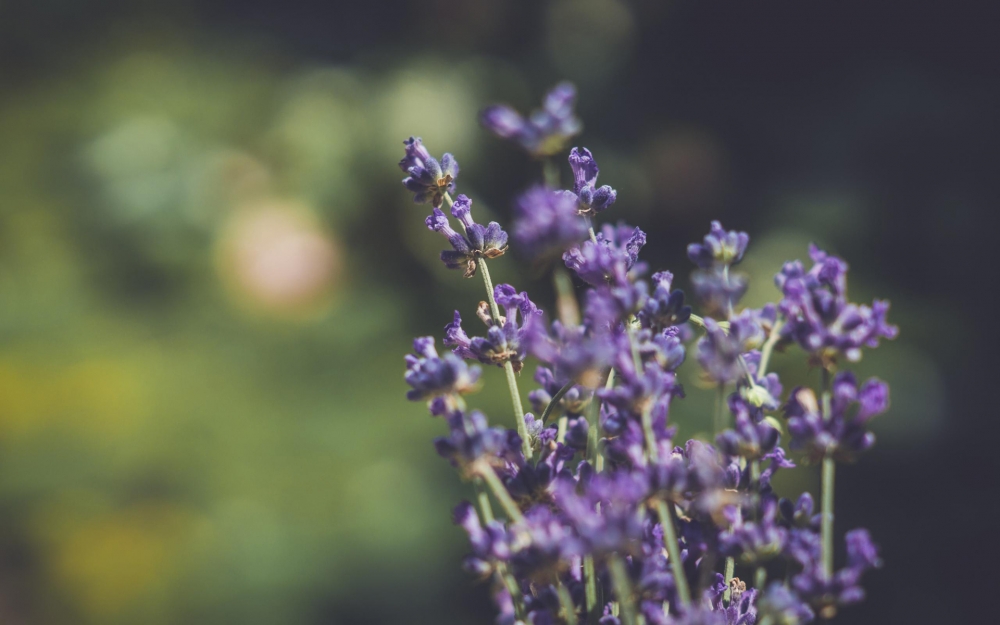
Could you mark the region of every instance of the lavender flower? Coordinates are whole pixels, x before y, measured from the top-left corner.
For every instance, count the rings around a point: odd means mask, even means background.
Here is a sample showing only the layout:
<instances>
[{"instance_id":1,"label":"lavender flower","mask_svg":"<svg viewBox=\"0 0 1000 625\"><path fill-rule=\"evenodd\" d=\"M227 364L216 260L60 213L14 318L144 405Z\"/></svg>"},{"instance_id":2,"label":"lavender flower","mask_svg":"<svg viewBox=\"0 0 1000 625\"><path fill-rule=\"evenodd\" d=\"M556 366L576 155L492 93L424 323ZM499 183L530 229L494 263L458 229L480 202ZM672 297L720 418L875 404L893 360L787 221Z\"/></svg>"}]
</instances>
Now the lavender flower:
<instances>
[{"instance_id":1,"label":"lavender flower","mask_svg":"<svg viewBox=\"0 0 1000 625\"><path fill-rule=\"evenodd\" d=\"M568 192L550 190L540 184L531 188L517 199L514 205L514 217L513 236L519 251L526 257L537 262L542 262L562 254L569 247L580 242L587 237L587 226L577 213L577 199Z\"/></svg>"},{"instance_id":2,"label":"lavender flower","mask_svg":"<svg viewBox=\"0 0 1000 625\"><path fill-rule=\"evenodd\" d=\"M624 284L630 271L637 265L639 250L646 244L646 234L640 229L620 224L616 227L606 224L596 236L596 242L587 241L563 254L564 263L589 285L597 287L606 285L609 281ZM636 271L644 268L640 265Z\"/></svg>"},{"instance_id":3,"label":"lavender flower","mask_svg":"<svg viewBox=\"0 0 1000 625\"><path fill-rule=\"evenodd\" d=\"M596 161L588 149L573 148L569 155L569 161L574 177L574 193L579 205L579 214L595 215L609 208L615 201L617 197L617 192L607 184L597 188L596 183L599 171Z\"/></svg>"},{"instance_id":4,"label":"lavender flower","mask_svg":"<svg viewBox=\"0 0 1000 625\"><path fill-rule=\"evenodd\" d=\"M479 316L487 327L487 336L470 338L462 328L460 312L455 311L453 321L445 326L445 345L452 348L454 354L467 359L476 359L485 364L493 364L502 368L503 363L510 361L516 373L522 369L525 352L522 338L525 331L522 325L532 316L538 316L542 314L530 300L525 292L518 293L510 284L499 284L494 289L494 297L498 305L504 308L505 313L497 324L493 321L486 302L480 302ZM517 320L519 312L523 321Z\"/></svg>"},{"instance_id":5,"label":"lavender flower","mask_svg":"<svg viewBox=\"0 0 1000 625\"><path fill-rule=\"evenodd\" d=\"M792 449L803 450L816 460L830 453L839 460L850 461L874 444L875 436L865 428L870 419L886 411L889 405L888 387L883 381L872 378L859 388L855 376L850 372L841 372L833 379L830 412L826 419L821 413L815 394L811 389L799 388L793 390L785 409ZM856 409L851 416L851 409L856 405Z\"/></svg>"},{"instance_id":6,"label":"lavender flower","mask_svg":"<svg viewBox=\"0 0 1000 625\"><path fill-rule=\"evenodd\" d=\"M723 552L727 555L736 556L743 565L759 565L778 557L783 551L788 535L786 529L776 524L777 502L768 497L761 506L759 520L742 522L720 535L720 541Z\"/></svg>"},{"instance_id":7,"label":"lavender flower","mask_svg":"<svg viewBox=\"0 0 1000 625\"><path fill-rule=\"evenodd\" d=\"M525 324L523 340L529 353L550 368L557 383L561 385L571 380L589 388L594 388L602 382L604 369L612 358L615 348L608 335L591 331L584 326L566 327L556 320L549 327L541 317L533 316Z\"/></svg>"},{"instance_id":8,"label":"lavender flower","mask_svg":"<svg viewBox=\"0 0 1000 625\"><path fill-rule=\"evenodd\" d=\"M831 618L836 614L838 607L851 605L864 599L864 591L860 584L860 579L866 571L882 566L877 554L877 549L873 543L867 530L859 529L848 532L845 537L847 548L847 566L839 570L831 577L827 577L819 563L814 561L807 563L803 571L792 578L790 586L824 618Z\"/></svg>"},{"instance_id":9,"label":"lavender flower","mask_svg":"<svg viewBox=\"0 0 1000 625\"><path fill-rule=\"evenodd\" d=\"M484 127L500 138L512 140L532 155L538 157L550 156L559 152L564 148L568 140L580 132L582 124L573 112L577 90L571 83L561 82L545 95L542 109L533 111L527 119L507 105L493 105L483 111L480 120Z\"/></svg>"},{"instance_id":10,"label":"lavender flower","mask_svg":"<svg viewBox=\"0 0 1000 625\"><path fill-rule=\"evenodd\" d=\"M465 268L464 277L470 278L476 275L478 258L495 258L504 254L507 248L507 235L496 222L491 222L485 227L475 222L471 216L471 200L464 195L459 195L455 200L451 209L452 216L461 222L465 230L464 236L451 228L448 219L440 209L434 208L432 214L426 218L425 223L428 229L442 234L452 246L453 250L442 251L440 257L447 267L451 269Z\"/></svg>"},{"instance_id":11,"label":"lavender flower","mask_svg":"<svg viewBox=\"0 0 1000 625\"><path fill-rule=\"evenodd\" d=\"M712 221L709 234L705 236L702 243L693 243L688 246L688 257L701 269L694 271L691 278L695 296L706 308L706 312L711 315L728 315L747 289L748 281L745 275L731 272L730 267L740 262L748 245L749 237L745 232L725 231L719 221Z\"/></svg>"},{"instance_id":12,"label":"lavender flower","mask_svg":"<svg viewBox=\"0 0 1000 625\"><path fill-rule=\"evenodd\" d=\"M459 467L471 473L476 473L471 467L479 461L504 466L508 463L524 461L520 455L521 440L515 432L498 428L490 428L483 412L473 411L467 414L456 409L445 416L450 428L450 436L436 438L433 443L439 455L449 460L453 466Z\"/></svg>"},{"instance_id":13,"label":"lavender flower","mask_svg":"<svg viewBox=\"0 0 1000 625\"><path fill-rule=\"evenodd\" d=\"M753 311L746 310L731 320L727 331L711 318L705 318L706 335L699 341L697 357L700 365L714 381L726 383L735 381L744 374L740 360L741 355L761 345L764 339L763 331L757 318Z\"/></svg>"},{"instance_id":14,"label":"lavender flower","mask_svg":"<svg viewBox=\"0 0 1000 625\"><path fill-rule=\"evenodd\" d=\"M557 380L552 370L547 367L541 366L536 369L534 380L541 385L541 388L529 392L529 399L533 409L539 414L543 413L566 383L566 379L561 382ZM559 404L565 413L571 415L580 415L589 403L592 396L592 390L574 383L563 395L559 400Z\"/></svg>"},{"instance_id":15,"label":"lavender flower","mask_svg":"<svg viewBox=\"0 0 1000 625\"><path fill-rule=\"evenodd\" d=\"M774 625L803 625L810 622L814 619L814 614L809 605L801 600L795 593L780 582L772 582L758 602L759 614L762 619L766 619Z\"/></svg>"},{"instance_id":16,"label":"lavender flower","mask_svg":"<svg viewBox=\"0 0 1000 625\"><path fill-rule=\"evenodd\" d=\"M605 225L588 241L581 214L591 218L614 202L614 189L597 186L598 168L589 150L574 148L569 156L574 178L573 192L534 187L517 200L514 238L538 267L558 253L585 284L582 324L549 323L527 294L500 283L488 295L505 313L493 315L486 301L476 311L486 326L485 336L469 337L457 311L443 333L452 352L439 357L431 337L417 339L406 366L411 399L427 400L431 415L441 416L449 431L433 443L464 479L475 479L493 493L479 503L498 502L504 514L486 523L467 502L456 507L455 520L469 535L471 553L462 562L468 573L491 580L500 625L545 625L575 621L608 625L800 625L862 599L862 574L881 562L866 530L847 532L847 566L833 571L832 478L836 460L851 460L874 442L866 422L888 408L888 386L874 378L860 386L851 372L836 374L822 404L810 388L796 388L786 397L777 374L765 371L771 351L797 341L808 353L802 365L822 365L828 374L839 355L854 361L862 348L896 333L885 321L886 303L863 307L846 301L846 263L813 248L814 267L806 272L800 263L787 263L777 279L782 302L736 312L735 305L748 287L746 277L731 271L747 252L748 236L713 223L704 241L689 245L695 298L707 308L695 318L669 272L654 273L651 285L643 279L647 266L637 259L647 237L638 227ZM469 198L458 195L450 209L464 233L455 232L438 204L449 200L457 167L449 156L436 163L417 139L410 140L403 164L418 200L436 204L426 225L447 238L452 248L441 255L447 265L473 276L481 260L503 254L508 237L496 222L484 227L472 221ZM696 348L697 362L715 385L733 389L721 410L715 445L694 439L675 445L671 405L685 396L676 375L693 335L690 318L706 329ZM547 96L545 109L526 120L506 106L484 112L484 123L499 135L514 139L535 156L552 155L580 128L572 112L574 89L562 85ZM795 466L780 445L781 426L771 414L783 405L793 448L823 463L823 514L817 514L811 495L779 500L770 483L777 471ZM466 409L461 395L476 388L481 369L467 366L464 359L503 366L519 430L491 427L483 413ZM787 581L754 588L719 573L727 556L764 574L783 570ZM538 364L529 396L536 415L523 412L517 374L532 356ZM720 418L732 416L732 426L725 430ZM558 424L542 422L549 415L559 415Z\"/></svg>"},{"instance_id":17,"label":"lavender flower","mask_svg":"<svg viewBox=\"0 0 1000 625\"><path fill-rule=\"evenodd\" d=\"M603 553L619 550L631 551L638 548L637 541L643 536L643 527L635 513L637 504L642 500L646 492L644 483L639 477L623 473L595 475L581 492L576 482L564 480L556 484L555 500L563 511L569 524L580 538L588 551Z\"/></svg>"},{"instance_id":18,"label":"lavender flower","mask_svg":"<svg viewBox=\"0 0 1000 625\"><path fill-rule=\"evenodd\" d=\"M684 305L684 293L680 290L671 290L673 274L666 271L653 274L652 279L656 285L653 292L637 316L643 327L661 331L674 326L678 326L684 323L691 317L691 307Z\"/></svg>"},{"instance_id":19,"label":"lavender flower","mask_svg":"<svg viewBox=\"0 0 1000 625\"><path fill-rule=\"evenodd\" d=\"M472 551L463 561L463 568L468 572L481 578L489 577L495 570L495 562L509 559L510 555L509 543L510 539L503 524L494 520L487 524L481 524L478 514L470 503L462 501L455 509L453 513L454 524L461 526L468 534Z\"/></svg>"},{"instance_id":20,"label":"lavender flower","mask_svg":"<svg viewBox=\"0 0 1000 625\"><path fill-rule=\"evenodd\" d=\"M724 453L731 456L738 456L751 460L757 460L774 450L780 438L780 430L768 421L754 422L751 417L749 411L741 405L735 416L735 427L719 434L716 439L718 448Z\"/></svg>"},{"instance_id":21,"label":"lavender flower","mask_svg":"<svg viewBox=\"0 0 1000 625\"><path fill-rule=\"evenodd\" d=\"M441 395L464 394L472 392L478 388L477 383L482 370L477 366L470 367L462 360L450 353L440 358L434 346L434 337L422 337L414 340L413 347L414 355L406 355L407 370L404 378L412 388L406 395L412 402Z\"/></svg>"},{"instance_id":22,"label":"lavender flower","mask_svg":"<svg viewBox=\"0 0 1000 625\"><path fill-rule=\"evenodd\" d=\"M784 296L780 304L780 311L788 320L784 333L823 364L833 361L839 353L852 362L861 359L861 347L877 347L881 338L895 339L899 328L887 323L888 302L876 299L871 307L849 303L847 299L847 264L842 260L810 245L810 255L815 265L806 273L800 261L788 262L774 280Z\"/></svg>"},{"instance_id":23,"label":"lavender flower","mask_svg":"<svg viewBox=\"0 0 1000 625\"><path fill-rule=\"evenodd\" d=\"M699 268L706 269L722 266L729 266L739 263L742 259L749 242L749 237L747 233L734 231L725 231L719 221L711 221L709 234L705 236L702 244L694 243L690 244L687 249L688 256Z\"/></svg>"},{"instance_id":24,"label":"lavender flower","mask_svg":"<svg viewBox=\"0 0 1000 625\"><path fill-rule=\"evenodd\" d=\"M414 193L414 202L419 203L430 203L435 207L441 206L445 193L455 193L455 183L459 170L458 163L450 153L445 153L440 161L434 159L423 145L420 138L411 137L405 141L405 156L399 163L400 168L409 175L402 182L405 187Z\"/></svg>"}]
</instances>

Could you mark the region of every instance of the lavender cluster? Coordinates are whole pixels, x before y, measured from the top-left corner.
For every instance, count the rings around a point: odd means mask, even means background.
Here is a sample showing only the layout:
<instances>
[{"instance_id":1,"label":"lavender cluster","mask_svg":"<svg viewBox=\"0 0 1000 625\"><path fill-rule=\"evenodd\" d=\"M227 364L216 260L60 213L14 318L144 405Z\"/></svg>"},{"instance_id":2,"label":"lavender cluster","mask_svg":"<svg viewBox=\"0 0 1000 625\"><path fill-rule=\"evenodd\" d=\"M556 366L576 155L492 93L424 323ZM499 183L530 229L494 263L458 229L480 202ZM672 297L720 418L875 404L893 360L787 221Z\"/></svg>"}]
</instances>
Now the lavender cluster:
<instances>
[{"instance_id":1,"label":"lavender cluster","mask_svg":"<svg viewBox=\"0 0 1000 625\"><path fill-rule=\"evenodd\" d=\"M888 408L888 386L876 378L860 383L850 371L836 369L898 332L886 320L888 303L856 304L847 300L847 264L813 246L809 270L799 261L786 263L775 279L783 298L760 308L740 307L748 278L735 269L746 253L750 237L713 222L703 241L689 245L694 299L703 315L695 314L668 270L651 274L639 256L647 241L644 231L623 223L594 226L591 220L614 204L617 194L610 186L597 186L598 164L589 150L573 148L568 159L574 178L572 190L533 186L515 201L512 247L528 260L554 263L558 318L551 318L526 294L507 284L492 285L486 261L505 254L509 237L496 222L476 223L467 196L452 198L459 165L450 154L436 161L417 138L410 138L401 165L415 200L435 207L425 223L449 242L440 260L470 277L481 274L488 296L474 311L484 327L471 337L458 310L444 329L443 356L432 337L417 338L407 361L408 399L427 402L431 414L443 419L449 432L435 441L436 449L475 487L475 503L459 503L453 518L469 535L470 552L462 564L469 573L491 583L498 623L792 625L828 617L863 598L862 575L881 561L866 529L847 531L841 568L834 568L833 501L835 462L852 461L875 442L867 422ZM564 82L547 95L543 109L526 118L507 107L490 107L481 118L487 129L522 146L530 155L552 157L581 129L573 111L574 89ZM719 395L715 440L675 440L670 407L685 396L676 372L690 352ZM463 396L478 390L482 364L504 369L511 394L514 429L491 426L483 412L468 409ZM775 472L795 466L794 459L822 465L821 505L806 492L794 499L780 497L771 486ZM796 345L804 365L816 371L817 387L785 390L776 372L767 370L773 353ZM523 412L518 377L527 361L533 361L537 388L529 393L531 412ZM460 227L453 229L442 204ZM577 285L565 279L568 268Z\"/></svg>"}]
</instances>

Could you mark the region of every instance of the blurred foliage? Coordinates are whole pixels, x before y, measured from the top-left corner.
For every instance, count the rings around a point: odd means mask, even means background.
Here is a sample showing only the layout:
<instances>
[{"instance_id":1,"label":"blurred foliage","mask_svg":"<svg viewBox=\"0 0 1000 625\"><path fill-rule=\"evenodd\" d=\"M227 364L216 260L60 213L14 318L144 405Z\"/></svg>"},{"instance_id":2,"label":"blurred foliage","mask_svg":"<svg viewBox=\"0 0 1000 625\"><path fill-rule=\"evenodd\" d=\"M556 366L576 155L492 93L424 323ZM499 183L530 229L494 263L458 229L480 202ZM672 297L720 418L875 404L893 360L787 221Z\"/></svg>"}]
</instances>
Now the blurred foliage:
<instances>
[{"instance_id":1,"label":"blurred foliage","mask_svg":"<svg viewBox=\"0 0 1000 625\"><path fill-rule=\"evenodd\" d=\"M476 198L476 210L505 221L511 196L539 171L476 128L477 110L498 96L528 109L544 85L530 70L489 55L376 54L349 64L317 63L218 35L209 46L166 32L125 32L0 97L0 510L0 618L6 622L160 623L467 622L485 619L483 591L457 571L464 539L449 523L449 510L466 492L429 445L440 426L403 398L402 357L413 335L439 333L453 306L471 314L481 286L444 269L436 258L441 242L422 228L425 207L413 208L398 182L402 139L416 133L435 152L452 151L463 166L459 187ZM700 236L734 184L724 137L704 123L655 120L636 141L613 140L614 113L629 109L606 84L632 60L638 23L659 9L611 0L551 3L544 14L544 47L554 69L548 83L564 75L581 83L584 119L598 130L583 137L601 156L602 176L622 193L617 214L650 231L649 258L684 275L683 244ZM880 280L875 267L857 264L853 273L853 296L890 295L904 338L866 358L859 371L886 377L897 407L876 425L884 450L916 450L940 430L945 391L936 363L915 340L947 314ZM806 191L782 195L769 231L755 230L745 269L753 274L752 306L776 297L770 276L814 237L834 247L873 236L866 199ZM714 396L688 377L689 399L676 405L682 435L705 435ZM496 263L495 279L533 286L533 297L547 305L549 288L510 257ZM501 423L508 414L498 371L490 370L485 390L472 401ZM471 10L467 22L487 32L491 17ZM809 483L810 472L789 472L783 479ZM765 224L742 217L733 226Z\"/></svg>"}]
</instances>

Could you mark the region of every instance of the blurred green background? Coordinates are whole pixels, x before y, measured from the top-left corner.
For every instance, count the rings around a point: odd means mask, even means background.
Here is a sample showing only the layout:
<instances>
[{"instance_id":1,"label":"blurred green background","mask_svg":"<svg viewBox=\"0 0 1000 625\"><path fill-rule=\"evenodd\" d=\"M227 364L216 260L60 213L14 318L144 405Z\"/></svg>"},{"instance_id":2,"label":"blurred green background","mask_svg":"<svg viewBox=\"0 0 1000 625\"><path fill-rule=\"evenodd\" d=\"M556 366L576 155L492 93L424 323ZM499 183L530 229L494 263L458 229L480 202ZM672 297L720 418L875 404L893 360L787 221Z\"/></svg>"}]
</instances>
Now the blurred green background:
<instances>
[{"instance_id":1,"label":"blurred green background","mask_svg":"<svg viewBox=\"0 0 1000 625\"><path fill-rule=\"evenodd\" d=\"M865 5L712 9L693 3L582 1L488 3L438 2L321 3L0 3L0 621L6 623L486 623L492 618L485 590L458 571L465 538L450 524L450 509L467 491L429 444L442 426L403 398L402 357L414 335L440 334L454 307L469 316L481 297L479 281L466 281L436 260L442 242L422 227L427 206L414 206L399 183L403 138L420 135L433 153L453 152L462 166L459 188L474 198L477 214L508 223L511 198L541 175L539 166L478 128L477 111L498 99L528 110L560 78L577 82L585 130L578 143L592 148L620 199L608 219L626 219L651 235L644 255L654 269L671 268L686 285L685 244L703 236L712 217L750 233L751 306L777 297L771 278L784 260L805 257L809 240L828 246L852 263L852 298L890 297L902 338L867 355L857 370L891 382L894 408L876 422L877 451L839 476L838 529L867 524L884 547L887 568L872 576L870 603L844 614L842 622L933 622L969 610L984 582L948 572L955 557L979 547L993 503L971 495L994 466L975 390L997 369L976 329L987 322L969 267L988 267L985 209L994 197L985 163L996 82L981 55L993 51L975 15L918 10L900 23L888 8L854 20ZM685 369L689 398L673 412L685 436L706 431L712 398ZM551 287L510 254L490 266L497 282L511 281L549 308ZM507 402L496 370L473 403L507 426ZM792 351L775 362L789 385L808 382ZM778 486L791 492L816 486L810 470L790 472ZM958 517L964 530L936 547L927 538ZM937 589L943 600L932 607L907 604L921 588ZM951 488L947 514L930 500Z\"/></svg>"}]
</instances>

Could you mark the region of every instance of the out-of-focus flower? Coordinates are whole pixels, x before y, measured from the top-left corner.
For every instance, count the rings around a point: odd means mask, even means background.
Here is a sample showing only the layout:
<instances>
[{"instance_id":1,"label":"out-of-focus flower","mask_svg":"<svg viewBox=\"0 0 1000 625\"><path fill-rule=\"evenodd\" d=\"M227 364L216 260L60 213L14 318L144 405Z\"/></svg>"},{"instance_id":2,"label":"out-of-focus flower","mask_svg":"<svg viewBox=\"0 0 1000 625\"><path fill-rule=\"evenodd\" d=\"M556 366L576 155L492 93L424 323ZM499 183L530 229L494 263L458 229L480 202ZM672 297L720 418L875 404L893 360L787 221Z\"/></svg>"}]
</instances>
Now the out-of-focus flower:
<instances>
[{"instance_id":1,"label":"out-of-focus flower","mask_svg":"<svg viewBox=\"0 0 1000 625\"><path fill-rule=\"evenodd\" d=\"M737 264L741 261L749 242L749 237L746 232L730 231L725 231L719 221L711 221L709 234L704 237L703 243L693 243L688 246L687 251L689 259L702 269L708 269L716 266Z\"/></svg>"},{"instance_id":2,"label":"out-of-focus flower","mask_svg":"<svg viewBox=\"0 0 1000 625\"><path fill-rule=\"evenodd\" d=\"M407 393L407 398L413 401L432 398L439 395L458 394L465 394L476 390L481 370L478 366L469 367L461 358L449 353L440 358L434 346L434 338L429 336L414 339L413 348L414 354L405 355L407 369L404 380L413 388Z\"/></svg>"},{"instance_id":3,"label":"out-of-focus flower","mask_svg":"<svg viewBox=\"0 0 1000 625\"><path fill-rule=\"evenodd\" d=\"M811 389L799 388L793 390L784 410L788 423L792 449L803 450L816 460L830 453L839 460L850 461L874 444L874 434L867 430L867 424L870 419L886 411L889 405L888 384L873 378L860 387L853 373L845 371L836 375L832 384L830 408L830 415L823 415L815 394ZM856 404L857 408L852 417L851 408Z\"/></svg>"},{"instance_id":4,"label":"out-of-focus flower","mask_svg":"<svg viewBox=\"0 0 1000 625\"><path fill-rule=\"evenodd\" d=\"M700 365L715 381L726 383L735 381L745 374L739 359L741 355L760 346L765 338L754 311L744 310L741 314L731 320L727 331L711 318L705 318L705 335L697 344L697 357Z\"/></svg>"},{"instance_id":5,"label":"out-of-focus flower","mask_svg":"<svg viewBox=\"0 0 1000 625\"><path fill-rule=\"evenodd\" d=\"M825 365L841 353L849 362L861 359L861 347L877 347L881 338L895 339L899 329L886 321L889 302L875 299L871 307L847 302L847 262L810 245L810 255L815 265L807 272L800 261L788 262L774 280L784 296L780 304L780 311L788 321L782 333L794 341Z\"/></svg>"},{"instance_id":6,"label":"out-of-focus flower","mask_svg":"<svg viewBox=\"0 0 1000 625\"><path fill-rule=\"evenodd\" d=\"M574 193L578 201L580 214L591 215L604 211L616 201L617 193L610 185L596 186L599 169L595 159L587 148L573 148L569 155L569 161L574 178Z\"/></svg>"},{"instance_id":7,"label":"out-of-focus flower","mask_svg":"<svg viewBox=\"0 0 1000 625\"><path fill-rule=\"evenodd\" d=\"M671 327L683 324L691 317L691 307L684 304L684 293L681 289L671 290L673 274L666 271L653 274L652 279L655 285L653 292L637 315L643 327L652 329L659 332Z\"/></svg>"},{"instance_id":8,"label":"out-of-focus flower","mask_svg":"<svg viewBox=\"0 0 1000 625\"><path fill-rule=\"evenodd\" d=\"M573 112L576 98L576 88L569 82L558 83L545 97L542 109L535 110L526 119L508 105L492 105L482 112L480 119L484 127L500 138L512 140L532 155L538 157L550 156L563 150L568 141L582 130L582 124Z\"/></svg>"},{"instance_id":9,"label":"out-of-focus flower","mask_svg":"<svg viewBox=\"0 0 1000 625\"><path fill-rule=\"evenodd\" d=\"M519 197L514 204L514 214L513 237L519 253L536 262L542 262L562 254L568 247L585 239L588 232L586 225L577 213L577 203L573 196L567 192L557 191L539 185L531 188Z\"/></svg>"}]
</instances>

